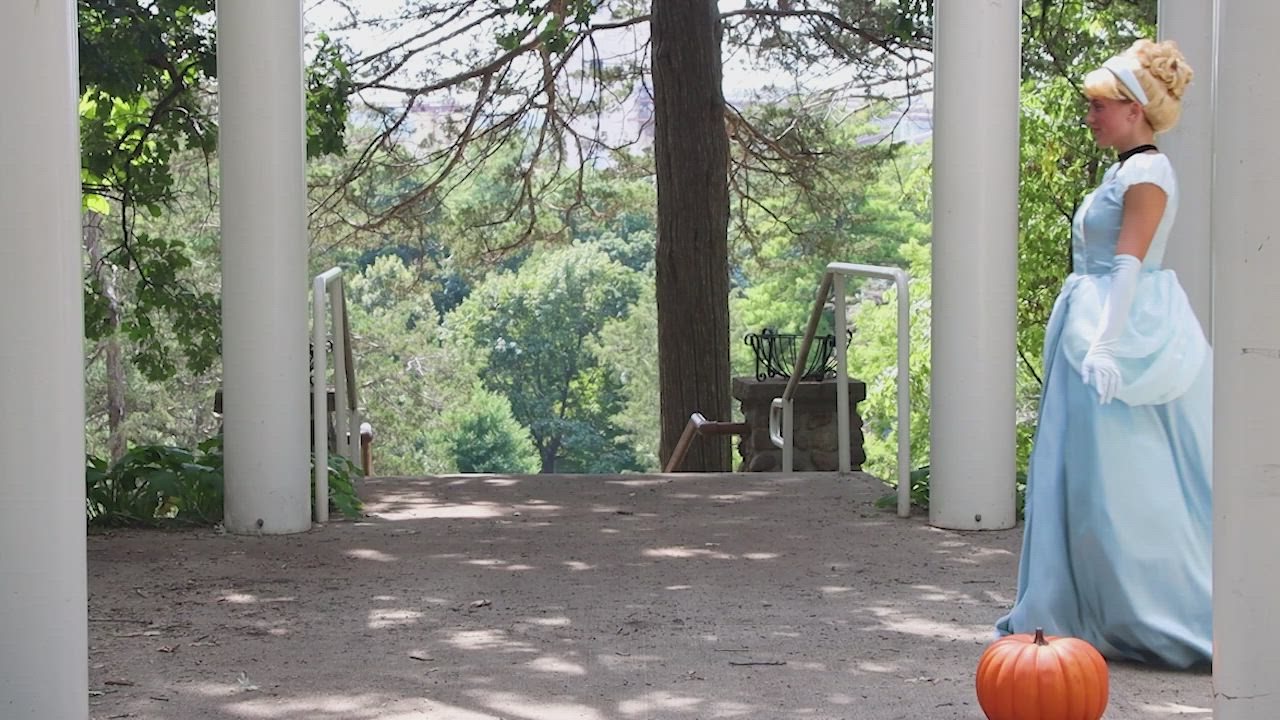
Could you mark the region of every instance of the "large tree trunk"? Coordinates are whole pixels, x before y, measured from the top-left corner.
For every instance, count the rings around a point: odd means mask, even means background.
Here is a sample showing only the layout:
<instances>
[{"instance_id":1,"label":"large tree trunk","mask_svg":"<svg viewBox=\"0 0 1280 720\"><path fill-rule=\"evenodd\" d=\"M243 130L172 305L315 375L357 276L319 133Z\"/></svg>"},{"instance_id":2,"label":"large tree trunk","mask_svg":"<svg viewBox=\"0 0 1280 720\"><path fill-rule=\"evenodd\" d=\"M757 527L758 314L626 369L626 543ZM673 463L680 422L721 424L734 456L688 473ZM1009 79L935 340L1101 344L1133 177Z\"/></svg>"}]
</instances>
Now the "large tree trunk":
<instances>
[{"instance_id":1,"label":"large tree trunk","mask_svg":"<svg viewBox=\"0 0 1280 720\"><path fill-rule=\"evenodd\" d=\"M730 420L730 390L727 231L729 213L727 179L728 147L722 89L721 26L716 0L653 0L651 24L658 210L658 233L656 254L659 372L662 423L660 458L666 464L691 413L700 412L711 420ZM719 472L731 469L728 437L705 437L694 443L682 466L682 470Z\"/></svg>"},{"instance_id":2,"label":"large tree trunk","mask_svg":"<svg viewBox=\"0 0 1280 720\"><path fill-rule=\"evenodd\" d=\"M90 210L85 213L82 230L84 245L91 261L91 272L95 277L108 302L108 321L111 332L102 340L105 366L107 399L106 404L108 420L108 452L113 462L123 456L127 448L127 439L124 429L126 413L125 397L126 385L124 360L119 333L121 323L120 304L117 291L115 268L105 263L101 240L103 215Z\"/></svg>"}]
</instances>

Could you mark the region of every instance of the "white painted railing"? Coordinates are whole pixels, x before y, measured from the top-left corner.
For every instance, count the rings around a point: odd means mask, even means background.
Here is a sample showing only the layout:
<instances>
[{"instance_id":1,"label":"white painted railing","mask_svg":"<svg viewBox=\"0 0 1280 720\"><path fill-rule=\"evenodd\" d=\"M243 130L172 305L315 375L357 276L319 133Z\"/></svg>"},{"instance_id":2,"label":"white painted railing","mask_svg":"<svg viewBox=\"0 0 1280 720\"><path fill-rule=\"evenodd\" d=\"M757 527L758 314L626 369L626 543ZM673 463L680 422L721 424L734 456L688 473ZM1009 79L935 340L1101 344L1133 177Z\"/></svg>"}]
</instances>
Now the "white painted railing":
<instances>
[{"instance_id":1,"label":"white painted railing","mask_svg":"<svg viewBox=\"0 0 1280 720\"><path fill-rule=\"evenodd\" d=\"M783 472L792 472L794 456L794 395L828 296L834 287L834 310L836 347L839 468L842 473L851 471L847 354L848 343L845 278L850 275L894 280L897 291L897 411L898 463L897 512L900 517L908 517L910 513L910 472L909 327L910 307L907 273L901 268L833 262L828 265L821 282L802 343L796 357L796 363L782 397L773 400L770 410L770 434L773 444L783 450Z\"/></svg>"},{"instance_id":2,"label":"white painted railing","mask_svg":"<svg viewBox=\"0 0 1280 720\"><path fill-rule=\"evenodd\" d=\"M328 482L328 436L327 337L325 319L326 314L330 316L334 361L334 422L338 450L354 464L360 464L362 415L352 359L349 330L346 319L346 307L341 268L334 267L315 277L313 283L313 363L312 378L313 400L314 512L316 522L327 522L329 513Z\"/></svg>"}]
</instances>

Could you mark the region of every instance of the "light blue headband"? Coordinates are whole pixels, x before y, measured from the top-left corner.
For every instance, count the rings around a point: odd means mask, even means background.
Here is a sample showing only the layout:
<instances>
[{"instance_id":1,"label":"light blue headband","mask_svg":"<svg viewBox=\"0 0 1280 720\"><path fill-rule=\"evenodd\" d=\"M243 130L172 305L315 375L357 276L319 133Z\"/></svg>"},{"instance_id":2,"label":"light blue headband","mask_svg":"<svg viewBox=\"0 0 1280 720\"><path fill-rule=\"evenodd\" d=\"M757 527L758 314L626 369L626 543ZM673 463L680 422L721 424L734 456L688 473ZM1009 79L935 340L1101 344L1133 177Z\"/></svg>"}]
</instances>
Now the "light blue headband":
<instances>
[{"instance_id":1,"label":"light blue headband","mask_svg":"<svg viewBox=\"0 0 1280 720\"><path fill-rule=\"evenodd\" d=\"M1144 106L1148 104L1148 98L1132 70L1119 58L1111 58L1104 63L1103 67L1112 73L1130 92L1139 103Z\"/></svg>"}]
</instances>

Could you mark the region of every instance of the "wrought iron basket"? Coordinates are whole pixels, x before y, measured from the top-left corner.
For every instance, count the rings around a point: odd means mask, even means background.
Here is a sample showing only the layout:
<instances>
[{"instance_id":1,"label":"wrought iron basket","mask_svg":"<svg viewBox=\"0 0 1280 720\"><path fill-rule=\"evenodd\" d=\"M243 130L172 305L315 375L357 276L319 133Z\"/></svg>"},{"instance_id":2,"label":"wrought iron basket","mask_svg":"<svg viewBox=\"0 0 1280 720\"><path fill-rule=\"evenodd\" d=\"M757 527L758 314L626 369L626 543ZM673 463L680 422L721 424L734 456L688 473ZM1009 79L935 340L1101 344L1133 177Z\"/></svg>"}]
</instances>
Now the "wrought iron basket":
<instances>
[{"instance_id":1,"label":"wrought iron basket","mask_svg":"<svg viewBox=\"0 0 1280 720\"><path fill-rule=\"evenodd\" d=\"M752 347L755 355L756 380L763 381L771 377L790 378L791 369L797 367L797 354L803 339L803 335L779 333L768 327L759 333L751 333L745 336L744 343ZM835 335L814 336L800 380L818 381L835 376L836 371L835 344ZM851 331L847 337L853 337Z\"/></svg>"}]
</instances>

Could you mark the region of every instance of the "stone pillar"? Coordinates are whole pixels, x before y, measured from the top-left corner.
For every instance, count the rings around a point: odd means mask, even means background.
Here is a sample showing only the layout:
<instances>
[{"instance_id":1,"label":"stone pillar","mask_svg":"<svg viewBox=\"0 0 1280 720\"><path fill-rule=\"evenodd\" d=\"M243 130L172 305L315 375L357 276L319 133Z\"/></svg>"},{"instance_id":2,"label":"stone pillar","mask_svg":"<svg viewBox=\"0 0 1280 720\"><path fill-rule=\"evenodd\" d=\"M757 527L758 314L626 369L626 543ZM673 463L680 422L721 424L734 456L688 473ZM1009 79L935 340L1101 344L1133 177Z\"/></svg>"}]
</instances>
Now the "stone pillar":
<instances>
[{"instance_id":1,"label":"stone pillar","mask_svg":"<svg viewBox=\"0 0 1280 720\"><path fill-rule=\"evenodd\" d=\"M1015 385L1019 166L1020 0L948 0L935 3L935 106L933 155L932 392L930 522L939 527L967 530L1011 528L1015 523Z\"/></svg>"},{"instance_id":2,"label":"stone pillar","mask_svg":"<svg viewBox=\"0 0 1280 720\"><path fill-rule=\"evenodd\" d=\"M226 526L234 533L289 533L310 529L309 392L307 294L308 247L306 226L302 0L220 0L217 4L221 194L224 429Z\"/></svg>"},{"instance_id":3,"label":"stone pillar","mask_svg":"<svg viewBox=\"0 0 1280 720\"><path fill-rule=\"evenodd\" d=\"M0 492L5 517L0 524L0 716L6 720L85 719L88 715L88 678L82 273L76 5L72 0L0 1L0 158L0 459Z\"/></svg>"},{"instance_id":4,"label":"stone pillar","mask_svg":"<svg viewBox=\"0 0 1280 720\"><path fill-rule=\"evenodd\" d=\"M1159 0L1159 33L1161 38L1176 41L1196 74L1184 96L1181 119L1177 127L1159 137L1157 142L1162 151L1168 155L1176 171L1179 185L1179 205L1163 265L1175 271L1206 334L1212 337L1211 205L1214 57L1213 50L1214 0Z\"/></svg>"},{"instance_id":5,"label":"stone pillar","mask_svg":"<svg viewBox=\"0 0 1280 720\"><path fill-rule=\"evenodd\" d=\"M1214 717L1218 720L1273 720L1280 717L1280 629L1274 615L1280 591L1280 524L1280 446L1280 313L1280 242L1276 234L1280 221L1280 147L1276 142L1275 123L1280 114L1280 87L1274 70L1280 63L1280 46L1273 30L1280 25L1280 3L1251 0L1217 0L1218 23L1212 209L1214 348L1214 589Z\"/></svg>"},{"instance_id":6,"label":"stone pillar","mask_svg":"<svg viewBox=\"0 0 1280 720\"><path fill-rule=\"evenodd\" d=\"M833 379L814 382L801 382L797 387L794 410L796 433L794 440L794 472L815 471L833 472L839 470L838 441L838 417L836 409L837 382ZM753 431L740 439L739 450L743 459L738 471L763 472L780 472L782 468L782 449L773 446L769 434L769 409L773 399L781 397L787 383L785 378L772 378L760 381L752 377L738 377L733 380L732 394L739 402L745 420ZM862 421L857 412L857 403L866 399L866 385L851 378L848 384L850 404L849 432L852 470L860 470L866 458L863 444Z\"/></svg>"}]
</instances>

